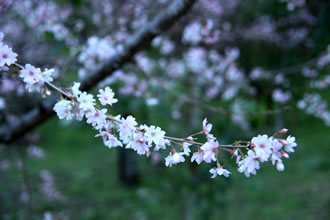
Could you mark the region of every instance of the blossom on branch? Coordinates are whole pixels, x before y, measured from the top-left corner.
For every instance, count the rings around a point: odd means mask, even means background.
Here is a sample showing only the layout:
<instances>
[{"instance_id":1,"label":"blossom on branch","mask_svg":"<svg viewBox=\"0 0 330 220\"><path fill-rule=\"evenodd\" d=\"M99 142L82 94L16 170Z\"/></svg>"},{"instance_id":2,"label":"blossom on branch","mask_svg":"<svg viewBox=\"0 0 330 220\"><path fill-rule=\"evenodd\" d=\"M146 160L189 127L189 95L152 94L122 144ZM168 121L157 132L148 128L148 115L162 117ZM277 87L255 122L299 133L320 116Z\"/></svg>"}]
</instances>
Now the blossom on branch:
<instances>
[{"instance_id":1,"label":"blossom on branch","mask_svg":"<svg viewBox=\"0 0 330 220\"><path fill-rule=\"evenodd\" d=\"M226 177L230 177L228 176L232 173L228 171L228 170L221 167L217 167L219 168L213 168L208 171L212 174L211 178L215 178L218 174L220 176L222 175Z\"/></svg>"},{"instance_id":2,"label":"blossom on branch","mask_svg":"<svg viewBox=\"0 0 330 220\"><path fill-rule=\"evenodd\" d=\"M121 122L121 123L119 126L119 132L120 138L123 142L125 144L129 143L131 141L131 137L132 139L134 133L133 133L136 129L136 127L137 123L134 117L130 116L129 115L126 119L122 119Z\"/></svg>"},{"instance_id":3,"label":"blossom on branch","mask_svg":"<svg viewBox=\"0 0 330 220\"><path fill-rule=\"evenodd\" d=\"M219 144L218 141L211 140L213 141L207 142L201 146L201 148L203 151L204 152L203 157L203 161L205 161L207 163L211 163L212 161L216 161L216 156L218 152L218 148Z\"/></svg>"},{"instance_id":4,"label":"blossom on branch","mask_svg":"<svg viewBox=\"0 0 330 220\"><path fill-rule=\"evenodd\" d=\"M239 161L238 166L239 166L238 171L242 173L242 172L244 173L246 177L249 177L251 173L252 174L256 175L256 169L257 171L260 167L259 162L259 157L257 156L256 155L254 151L250 150L249 150L246 157L243 160Z\"/></svg>"},{"instance_id":5,"label":"blossom on branch","mask_svg":"<svg viewBox=\"0 0 330 220\"><path fill-rule=\"evenodd\" d=\"M197 161L196 162L197 164L201 164L203 160L204 156L204 152L202 151L197 151L199 152L194 152L191 158L191 162Z\"/></svg>"},{"instance_id":6,"label":"blossom on branch","mask_svg":"<svg viewBox=\"0 0 330 220\"><path fill-rule=\"evenodd\" d=\"M183 153L178 153L174 150L172 151L171 151L169 155L165 158L165 165L171 167L173 167L171 166L185 161L185 158L183 157Z\"/></svg>"},{"instance_id":7,"label":"blossom on branch","mask_svg":"<svg viewBox=\"0 0 330 220\"><path fill-rule=\"evenodd\" d=\"M83 92L83 93L79 95L78 100L79 104L79 108L85 111L93 110L94 109L95 101L95 100L93 96L94 95L88 94L85 92Z\"/></svg>"},{"instance_id":8,"label":"blossom on branch","mask_svg":"<svg viewBox=\"0 0 330 220\"><path fill-rule=\"evenodd\" d=\"M267 161L272 152L271 148L272 146L272 142L270 138L269 139L267 135L259 135L256 137L252 138L252 140L251 141L254 146L254 150L257 156L259 156L260 161L263 162Z\"/></svg>"},{"instance_id":9,"label":"blossom on branch","mask_svg":"<svg viewBox=\"0 0 330 220\"><path fill-rule=\"evenodd\" d=\"M99 94L96 96L98 97L101 104L103 105L110 104L108 105L112 106L112 104L116 103L119 101L115 98L114 97L114 92L108 87L107 86L104 90L102 89L99 90Z\"/></svg>"},{"instance_id":10,"label":"blossom on branch","mask_svg":"<svg viewBox=\"0 0 330 220\"><path fill-rule=\"evenodd\" d=\"M285 150L290 153L293 152L294 152L294 148L297 146L296 139L296 138L289 135L286 140L288 143L289 144L285 145Z\"/></svg>"},{"instance_id":11,"label":"blossom on branch","mask_svg":"<svg viewBox=\"0 0 330 220\"><path fill-rule=\"evenodd\" d=\"M153 126L147 127L146 125L146 132L145 134L148 139L148 142L149 144L154 143L157 145L161 142L163 141L165 134L164 130L163 132L159 127L156 127L152 125Z\"/></svg>"},{"instance_id":12,"label":"blossom on branch","mask_svg":"<svg viewBox=\"0 0 330 220\"><path fill-rule=\"evenodd\" d=\"M4 67L5 65L9 66L17 61L16 56L17 58L17 54L13 52L12 48L9 47L1 42L1 39L0 41L0 67ZM3 33L2 36L1 38L3 38Z\"/></svg>"},{"instance_id":13,"label":"blossom on branch","mask_svg":"<svg viewBox=\"0 0 330 220\"><path fill-rule=\"evenodd\" d=\"M105 143L106 146L110 148L119 146L122 147L123 145L116 137L110 134L108 135L108 139Z\"/></svg>"},{"instance_id":14,"label":"blossom on branch","mask_svg":"<svg viewBox=\"0 0 330 220\"><path fill-rule=\"evenodd\" d=\"M71 120L73 117L73 113L71 112L72 108L71 102L67 100L62 100L55 104L55 105L53 109L57 114L60 119L64 119L65 118L67 120Z\"/></svg>"},{"instance_id":15,"label":"blossom on branch","mask_svg":"<svg viewBox=\"0 0 330 220\"><path fill-rule=\"evenodd\" d=\"M149 152L149 148L152 146L147 142L147 137L140 133L135 133L134 138L134 140L127 145L126 148L129 149L131 148L137 152L137 154L142 155L147 154L147 156Z\"/></svg>"},{"instance_id":16,"label":"blossom on branch","mask_svg":"<svg viewBox=\"0 0 330 220\"><path fill-rule=\"evenodd\" d=\"M45 69L45 71L41 71L41 69L35 67L30 64L26 64L24 68L20 71L20 76L26 84L26 89L30 92L36 91L37 92L41 92L43 91L43 87L45 84L53 81L52 73L56 70L52 69Z\"/></svg>"},{"instance_id":17,"label":"blossom on branch","mask_svg":"<svg viewBox=\"0 0 330 220\"><path fill-rule=\"evenodd\" d=\"M74 95L77 99L82 92L79 90L80 84L81 83L74 82L74 84L71 89L72 91L73 97Z\"/></svg>"}]
</instances>

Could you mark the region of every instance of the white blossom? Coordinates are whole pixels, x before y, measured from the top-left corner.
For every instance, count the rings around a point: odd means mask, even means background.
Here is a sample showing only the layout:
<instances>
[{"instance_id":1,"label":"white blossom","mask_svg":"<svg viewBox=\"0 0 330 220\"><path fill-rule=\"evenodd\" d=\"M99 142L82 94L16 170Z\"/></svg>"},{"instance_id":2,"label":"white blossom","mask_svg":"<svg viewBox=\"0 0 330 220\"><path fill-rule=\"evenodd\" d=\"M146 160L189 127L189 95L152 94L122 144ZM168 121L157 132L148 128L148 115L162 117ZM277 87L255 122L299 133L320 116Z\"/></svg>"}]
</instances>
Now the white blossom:
<instances>
[{"instance_id":1,"label":"white blossom","mask_svg":"<svg viewBox=\"0 0 330 220\"><path fill-rule=\"evenodd\" d=\"M192 145L192 144L184 142L182 147L183 149L183 154L187 156L189 156L190 152L191 154L191 149L188 147Z\"/></svg>"},{"instance_id":2,"label":"white blossom","mask_svg":"<svg viewBox=\"0 0 330 220\"><path fill-rule=\"evenodd\" d=\"M29 64L26 64L24 69L21 70L19 76L24 79L23 80L25 83L32 84L40 80L41 76L40 78L41 71L40 68L36 68L33 66Z\"/></svg>"},{"instance_id":3,"label":"white blossom","mask_svg":"<svg viewBox=\"0 0 330 220\"><path fill-rule=\"evenodd\" d=\"M213 134L210 133L212 129L213 125L209 123L209 125L206 117L203 121L203 132L202 130L203 134L207 135L206 136L208 141L209 141L215 140L215 136L214 138Z\"/></svg>"},{"instance_id":4,"label":"white blossom","mask_svg":"<svg viewBox=\"0 0 330 220\"><path fill-rule=\"evenodd\" d=\"M246 177L249 177L250 175L251 174L256 174L256 169L257 171L260 167L259 162L259 157L257 156L256 155L254 151L250 150L249 149L248 154L243 160L239 161L238 166L239 166L238 171L242 173L243 171Z\"/></svg>"},{"instance_id":5,"label":"white blossom","mask_svg":"<svg viewBox=\"0 0 330 220\"><path fill-rule=\"evenodd\" d=\"M212 124L207 124L208 122L206 117L203 121L203 132L206 134L210 133L212 129Z\"/></svg>"},{"instance_id":6,"label":"white blossom","mask_svg":"<svg viewBox=\"0 0 330 220\"><path fill-rule=\"evenodd\" d=\"M0 67L3 67L5 65L9 66L17 61L16 56L17 58L17 54L12 51L12 48L11 48L6 45L4 45L1 41L0 44Z\"/></svg>"},{"instance_id":7,"label":"white blossom","mask_svg":"<svg viewBox=\"0 0 330 220\"><path fill-rule=\"evenodd\" d=\"M251 142L253 143L255 152L257 156L259 156L260 161L263 162L267 161L270 156L272 152L272 140L266 135L259 135L256 137L252 138Z\"/></svg>"},{"instance_id":8,"label":"white blossom","mask_svg":"<svg viewBox=\"0 0 330 220\"><path fill-rule=\"evenodd\" d=\"M62 100L58 102L57 102L53 108L53 109L57 114L59 118L59 119L63 119L70 120L73 118L73 113L71 112L72 108L71 102L67 100Z\"/></svg>"},{"instance_id":9,"label":"white blossom","mask_svg":"<svg viewBox=\"0 0 330 220\"><path fill-rule=\"evenodd\" d=\"M201 163L203 160L204 156L204 152L202 151L197 151L199 152L194 152L191 158L191 162L197 161L196 162L197 164L201 164Z\"/></svg>"},{"instance_id":10,"label":"white blossom","mask_svg":"<svg viewBox=\"0 0 330 220\"><path fill-rule=\"evenodd\" d=\"M74 97L75 96L77 99L82 92L79 90L80 84L81 83L74 82L74 84L71 89L72 89L72 93Z\"/></svg>"},{"instance_id":11,"label":"white blossom","mask_svg":"<svg viewBox=\"0 0 330 220\"><path fill-rule=\"evenodd\" d=\"M226 169L222 168L223 167L219 167L217 168L213 168L208 171L212 174L211 178L215 178L218 174L220 176L222 175L226 177L230 177L228 176L232 173Z\"/></svg>"},{"instance_id":12,"label":"white blossom","mask_svg":"<svg viewBox=\"0 0 330 220\"><path fill-rule=\"evenodd\" d=\"M107 109L103 109L99 110L98 109L94 109L86 113L87 123L92 125L95 129L99 130L105 127L106 123L107 114L106 116Z\"/></svg>"},{"instance_id":13,"label":"white blossom","mask_svg":"<svg viewBox=\"0 0 330 220\"><path fill-rule=\"evenodd\" d=\"M216 161L216 155L218 151L218 149L217 149L219 145L218 141L217 141L211 140L213 141L207 142L201 146L201 148L203 151L204 152L203 159L206 163L209 163L213 161Z\"/></svg>"},{"instance_id":14,"label":"white blossom","mask_svg":"<svg viewBox=\"0 0 330 220\"><path fill-rule=\"evenodd\" d=\"M141 133L135 133L135 135L134 140L127 145L126 148L130 149L130 148L134 150L140 155L149 154L149 148L152 146L147 143L147 137L145 136Z\"/></svg>"},{"instance_id":15,"label":"white blossom","mask_svg":"<svg viewBox=\"0 0 330 220\"><path fill-rule=\"evenodd\" d=\"M122 147L123 145L116 137L111 134L109 134L108 137L108 139L105 143L106 146L110 148L119 146Z\"/></svg>"},{"instance_id":16,"label":"white blossom","mask_svg":"<svg viewBox=\"0 0 330 220\"><path fill-rule=\"evenodd\" d=\"M174 149L173 151L171 151L169 155L165 158L165 165L169 167L173 167L171 166L185 161L184 157L182 156L185 154L181 153L177 153Z\"/></svg>"},{"instance_id":17,"label":"white blossom","mask_svg":"<svg viewBox=\"0 0 330 220\"><path fill-rule=\"evenodd\" d=\"M94 109L95 101L95 100L93 96L94 95L88 94L85 92L84 92L80 94L77 100L78 100L79 104L79 108L85 111L93 110Z\"/></svg>"},{"instance_id":18,"label":"white blossom","mask_svg":"<svg viewBox=\"0 0 330 220\"><path fill-rule=\"evenodd\" d=\"M42 72L40 69L33 66L29 64L26 64L24 68L20 71L20 76L26 84L26 89L30 92L36 91L41 92L44 85L46 83L53 81L52 75L55 70L53 69L46 69Z\"/></svg>"},{"instance_id":19,"label":"white blossom","mask_svg":"<svg viewBox=\"0 0 330 220\"><path fill-rule=\"evenodd\" d=\"M154 149L156 151L160 151L158 150L163 149L165 150L167 145L170 145L170 141L166 139L160 139L156 145Z\"/></svg>"},{"instance_id":20,"label":"white blossom","mask_svg":"<svg viewBox=\"0 0 330 220\"><path fill-rule=\"evenodd\" d=\"M294 149L297 145L295 137L291 136L288 136L286 140L289 144L285 146L285 150L290 153L295 151L294 150Z\"/></svg>"},{"instance_id":21,"label":"white blossom","mask_svg":"<svg viewBox=\"0 0 330 220\"><path fill-rule=\"evenodd\" d=\"M41 73L41 81L44 83L48 82L52 82L53 80L52 74L54 73L55 69L47 69L47 68L42 72Z\"/></svg>"},{"instance_id":22,"label":"white blossom","mask_svg":"<svg viewBox=\"0 0 330 220\"><path fill-rule=\"evenodd\" d=\"M129 143L131 138L133 137L133 133L136 129L136 127L135 127L137 124L135 118L131 116L129 116L125 119L123 119L122 118L121 123L119 126L119 132L120 138L125 144Z\"/></svg>"},{"instance_id":23,"label":"white blossom","mask_svg":"<svg viewBox=\"0 0 330 220\"><path fill-rule=\"evenodd\" d=\"M102 105L110 104L108 105L113 106L111 105L118 102L118 100L113 96L115 95L113 91L108 87L107 86L104 90L102 89L99 90L99 94L96 96L99 97L99 101L101 102Z\"/></svg>"},{"instance_id":24,"label":"white blossom","mask_svg":"<svg viewBox=\"0 0 330 220\"><path fill-rule=\"evenodd\" d=\"M274 141L273 139L272 146L272 152L271 157L272 163L274 166L277 161L283 161L281 160L282 156L282 153L279 151L282 149L283 145L276 139Z\"/></svg>"},{"instance_id":25,"label":"white blossom","mask_svg":"<svg viewBox=\"0 0 330 220\"><path fill-rule=\"evenodd\" d=\"M153 126L148 127L146 126L145 130L146 130L145 134L148 139L148 143L151 144L152 142L158 145L158 143L164 139L165 134L166 133L159 128L160 127L156 127L152 125Z\"/></svg>"}]
</instances>

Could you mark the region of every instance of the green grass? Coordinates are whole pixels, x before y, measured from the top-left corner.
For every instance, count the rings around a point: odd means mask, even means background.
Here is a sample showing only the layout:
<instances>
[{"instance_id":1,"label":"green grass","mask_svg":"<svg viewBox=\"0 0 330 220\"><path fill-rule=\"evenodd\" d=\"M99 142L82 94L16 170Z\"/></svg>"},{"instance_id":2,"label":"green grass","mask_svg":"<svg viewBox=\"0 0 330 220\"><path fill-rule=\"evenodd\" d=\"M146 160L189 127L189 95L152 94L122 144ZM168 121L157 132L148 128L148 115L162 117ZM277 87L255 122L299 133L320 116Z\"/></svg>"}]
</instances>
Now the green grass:
<instances>
[{"instance_id":1,"label":"green grass","mask_svg":"<svg viewBox=\"0 0 330 220\"><path fill-rule=\"evenodd\" d=\"M209 178L209 165L196 166L188 163L171 168L167 168L162 164L153 167L150 160L136 155L137 164L141 179L140 184L132 188L122 185L118 180L118 149L109 149L103 146L101 139L92 137L96 134L89 127L78 124L63 126L55 118L43 125L39 130L42 138L39 145L47 152L47 160L28 160L29 173L37 182L40 169L48 169L54 174L58 189L64 196L63 201L52 201L41 196L35 186L33 195L35 219L41 219L44 212L49 211L59 216L68 216L73 219L212 219L329 219L330 201L330 161L328 157L330 152L329 129L323 125L320 121L304 116L304 124L293 130L299 145L296 151L289 160L285 161L286 169L281 173L276 171L275 167L269 164L262 164L257 176L248 178L231 168L233 175L229 178L219 177L214 180Z\"/></svg>"}]
</instances>

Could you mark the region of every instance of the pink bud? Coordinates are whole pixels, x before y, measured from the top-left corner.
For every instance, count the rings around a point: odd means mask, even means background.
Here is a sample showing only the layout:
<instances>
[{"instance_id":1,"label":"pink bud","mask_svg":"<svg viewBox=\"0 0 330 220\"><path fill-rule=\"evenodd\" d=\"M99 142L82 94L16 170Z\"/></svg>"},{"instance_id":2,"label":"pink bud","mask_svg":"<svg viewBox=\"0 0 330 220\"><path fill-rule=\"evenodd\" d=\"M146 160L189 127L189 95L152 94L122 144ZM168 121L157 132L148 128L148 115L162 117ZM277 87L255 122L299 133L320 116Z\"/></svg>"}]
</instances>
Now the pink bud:
<instances>
[{"instance_id":1,"label":"pink bud","mask_svg":"<svg viewBox=\"0 0 330 220\"><path fill-rule=\"evenodd\" d=\"M288 132L288 129L286 128L284 128L282 129L276 133L280 134L284 134Z\"/></svg>"},{"instance_id":2,"label":"pink bud","mask_svg":"<svg viewBox=\"0 0 330 220\"><path fill-rule=\"evenodd\" d=\"M281 149L281 153L284 158L288 159L289 158L289 154L288 154L282 150Z\"/></svg>"},{"instance_id":3,"label":"pink bud","mask_svg":"<svg viewBox=\"0 0 330 220\"><path fill-rule=\"evenodd\" d=\"M285 140L281 139L278 139L279 142L286 146L289 145L289 142Z\"/></svg>"}]
</instances>

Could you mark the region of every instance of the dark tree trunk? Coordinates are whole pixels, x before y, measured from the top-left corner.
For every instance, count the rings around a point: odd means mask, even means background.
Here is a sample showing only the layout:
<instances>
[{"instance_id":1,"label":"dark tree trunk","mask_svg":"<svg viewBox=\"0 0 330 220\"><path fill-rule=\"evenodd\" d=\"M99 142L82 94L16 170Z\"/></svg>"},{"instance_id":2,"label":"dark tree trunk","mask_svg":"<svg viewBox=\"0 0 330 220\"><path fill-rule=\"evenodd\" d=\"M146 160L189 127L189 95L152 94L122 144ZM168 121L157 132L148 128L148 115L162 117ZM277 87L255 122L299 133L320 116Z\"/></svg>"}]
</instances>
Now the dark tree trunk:
<instances>
[{"instance_id":1,"label":"dark tree trunk","mask_svg":"<svg viewBox=\"0 0 330 220\"><path fill-rule=\"evenodd\" d=\"M136 156L135 152L130 151L123 148L119 148L118 165L118 174L120 182L121 183L129 187L134 187L138 185L139 183L139 179L140 179L137 167Z\"/></svg>"}]
</instances>

